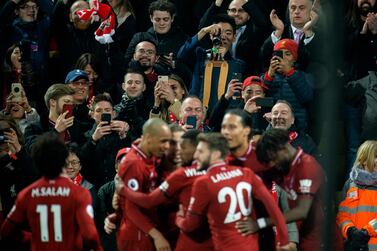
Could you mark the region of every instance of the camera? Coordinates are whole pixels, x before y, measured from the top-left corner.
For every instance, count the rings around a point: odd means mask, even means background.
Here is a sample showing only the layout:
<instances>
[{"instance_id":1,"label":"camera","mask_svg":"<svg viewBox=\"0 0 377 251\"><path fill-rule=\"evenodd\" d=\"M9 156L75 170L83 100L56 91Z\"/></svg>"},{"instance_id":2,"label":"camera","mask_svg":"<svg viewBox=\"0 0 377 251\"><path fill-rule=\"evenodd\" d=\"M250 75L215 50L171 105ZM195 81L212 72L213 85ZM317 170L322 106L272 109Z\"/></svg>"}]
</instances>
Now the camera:
<instances>
[{"instance_id":1,"label":"camera","mask_svg":"<svg viewBox=\"0 0 377 251\"><path fill-rule=\"evenodd\" d=\"M213 36L212 43L214 47L222 45L221 44L221 39L219 35L215 36Z\"/></svg>"}]
</instances>

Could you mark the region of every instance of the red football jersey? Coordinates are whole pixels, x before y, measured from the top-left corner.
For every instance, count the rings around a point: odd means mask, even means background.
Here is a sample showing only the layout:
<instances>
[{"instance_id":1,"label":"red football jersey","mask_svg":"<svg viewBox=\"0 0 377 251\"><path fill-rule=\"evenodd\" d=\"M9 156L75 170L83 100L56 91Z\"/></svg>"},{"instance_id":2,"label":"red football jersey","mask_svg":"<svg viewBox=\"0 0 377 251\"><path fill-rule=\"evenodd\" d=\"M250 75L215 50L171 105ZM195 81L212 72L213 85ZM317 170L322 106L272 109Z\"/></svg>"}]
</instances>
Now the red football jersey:
<instances>
[{"instance_id":1,"label":"red football jersey","mask_svg":"<svg viewBox=\"0 0 377 251\"><path fill-rule=\"evenodd\" d=\"M192 194L190 201L189 212L184 220L177 219L177 224L184 231L189 231L196 227L193 218L196 215L206 215L210 226L215 249L221 251L235 250L239 251L246 250L258 250L258 234L243 236L235 228L235 223L244 217L253 215L252 206L252 196L262 200L278 224L278 229L281 240L281 244L284 245L288 243L288 237L287 230L284 218L271 195L260 179L250 169L232 166L228 166L224 163L219 163L208 168L207 174L198 178L193 185Z\"/></svg>"},{"instance_id":2,"label":"red football jersey","mask_svg":"<svg viewBox=\"0 0 377 251\"><path fill-rule=\"evenodd\" d=\"M93 219L93 211L91 197L89 191L72 183L68 178L63 177L59 177L51 180L44 178L38 180L20 192L16 200L15 205L9 214L5 223L1 231L3 235L7 235L8 229L13 228L12 224L20 225L27 222L30 227L32 235L31 244L31 249L36 251L51 250L82 250L82 241L85 240L89 247L98 250L102 250L99 240L98 234Z\"/></svg>"},{"instance_id":3,"label":"red football jersey","mask_svg":"<svg viewBox=\"0 0 377 251\"><path fill-rule=\"evenodd\" d=\"M189 203L191 195L192 187L195 180L206 173L206 171L198 171L196 166L192 167L183 167L176 170L170 175L167 178L160 186L159 189L165 194L169 197L173 197L178 195L179 202L183 207L185 213L186 213ZM175 250L177 251L182 250L197 250L195 251L213 250L213 244L211 238L208 239L202 242L197 242L192 239L193 235L200 235L203 239L205 235L209 237L206 233L203 233L208 231L208 226L194 232L196 233L190 233L190 238L186 233L182 232L180 233Z\"/></svg>"},{"instance_id":4,"label":"red football jersey","mask_svg":"<svg viewBox=\"0 0 377 251\"><path fill-rule=\"evenodd\" d=\"M282 183L279 184L287 193L288 200L291 208L297 207L297 200L309 196L313 197L313 203L306 220L296 222L299 229L299 245L302 250L320 250L324 218L324 212L322 206L323 187L325 179L324 171L313 157L303 152L303 150L299 149L292 163L288 174L283 179Z\"/></svg>"},{"instance_id":5,"label":"red football jersey","mask_svg":"<svg viewBox=\"0 0 377 251\"><path fill-rule=\"evenodd\" d=\"M250 168L253 172L257 173L268 170L267 166L260 163L257 159L256 153L255 150L255 144L254 142L250 142L249 146L246 152L243 156L239 157L236 157L231 154L233 153L230 153L227 157L225 161L230 165L246 167Z\"/></svg>"},{"instance_id":6,"label":"red football jersey","mask_svg":"<svg viewBox=\"0 0 377 251\"><path fill-rule=\"evenodd\" d=\"M119 167L118 174L122 179L126 186L134 191L148 193L154 190L157 186L157 182L158 176L155 170L155 158L148 158L136 145L132 145L131 151L123 158ZM118 239L123 240L132 240L137 241L142 239L141 236L147 237L147 233L154 227L157 216L154 209L148 210L138 207L133 203L126 199L125 199L123 207L123 220L121 223L119 231Z\"/></svg>"}]
</instances>

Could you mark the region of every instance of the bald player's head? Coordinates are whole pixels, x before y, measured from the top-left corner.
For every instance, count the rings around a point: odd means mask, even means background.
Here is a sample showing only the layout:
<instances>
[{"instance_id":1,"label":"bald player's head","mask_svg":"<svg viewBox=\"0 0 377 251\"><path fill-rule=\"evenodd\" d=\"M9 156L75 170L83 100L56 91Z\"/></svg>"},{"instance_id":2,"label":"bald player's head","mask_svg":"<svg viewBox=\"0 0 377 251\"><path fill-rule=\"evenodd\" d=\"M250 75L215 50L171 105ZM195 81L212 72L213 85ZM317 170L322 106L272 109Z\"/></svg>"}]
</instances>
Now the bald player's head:
<instances>
[{"instance_id":1,"label":"bald player's head","mask_svg":"<svg viewBox=\"0 0 377 251\"><path fill-rule=\"evenodd\" d=\"M166 122L158 118L152 118L147 120L143 126L143 133L142 142L143 148L146 152L147 155L152 155L157 157L161 157L168 151L170 144L169 144L172 136L171 132Z\"/></svg>"}]
</instances>

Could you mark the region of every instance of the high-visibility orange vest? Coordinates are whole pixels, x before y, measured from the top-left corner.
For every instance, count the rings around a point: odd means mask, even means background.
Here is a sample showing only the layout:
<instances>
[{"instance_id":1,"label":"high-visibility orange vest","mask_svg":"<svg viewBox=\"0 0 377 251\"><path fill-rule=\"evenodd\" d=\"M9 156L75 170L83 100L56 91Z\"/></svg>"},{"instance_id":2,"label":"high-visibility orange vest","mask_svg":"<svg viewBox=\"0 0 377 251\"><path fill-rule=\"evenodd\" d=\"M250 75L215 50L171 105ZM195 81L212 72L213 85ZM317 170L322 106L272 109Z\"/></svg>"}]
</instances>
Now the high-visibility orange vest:
<instances>
[{"instance_id":1,"label":"high-visibility orange vest","mask_svg":"<svg viewBox=\"0 0 377 251\"><path fill-rule=\"evenodd\" d=\"M347 232L348 228L354 226L359 229L366 229L368 233L371 238L368 244L370 251L377 251L377 187L360 188L352 181L347 192L346 197L339 205L339 211L337 217L337 223L341 229L343 237L347 238Z\"/></svg>"}]
</instances>

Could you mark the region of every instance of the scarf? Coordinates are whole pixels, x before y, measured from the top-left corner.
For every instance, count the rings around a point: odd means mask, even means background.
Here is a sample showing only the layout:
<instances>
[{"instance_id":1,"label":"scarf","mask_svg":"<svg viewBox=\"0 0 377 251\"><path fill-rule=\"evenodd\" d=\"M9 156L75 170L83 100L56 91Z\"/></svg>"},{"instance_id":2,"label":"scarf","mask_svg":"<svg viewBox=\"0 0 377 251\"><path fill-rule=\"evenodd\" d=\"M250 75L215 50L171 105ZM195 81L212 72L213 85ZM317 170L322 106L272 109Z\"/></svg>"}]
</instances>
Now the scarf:
<instances>
[{"instance_id":1,"label":"scarf","mask_svg":"<svg viewBox=\"0 0 377 251\"><path fill-rule=\"evenodd\" d=\"M369 173L371 172L366 171L359 166L355 167L354 166L350 173L350 179L356 183L357 185L370 186L377 186L377 172Z\"/></svg>"}]
</instances>

